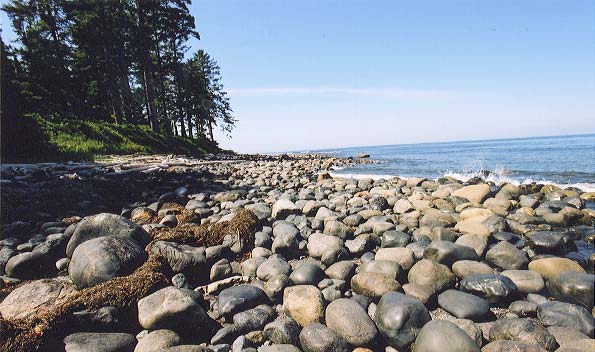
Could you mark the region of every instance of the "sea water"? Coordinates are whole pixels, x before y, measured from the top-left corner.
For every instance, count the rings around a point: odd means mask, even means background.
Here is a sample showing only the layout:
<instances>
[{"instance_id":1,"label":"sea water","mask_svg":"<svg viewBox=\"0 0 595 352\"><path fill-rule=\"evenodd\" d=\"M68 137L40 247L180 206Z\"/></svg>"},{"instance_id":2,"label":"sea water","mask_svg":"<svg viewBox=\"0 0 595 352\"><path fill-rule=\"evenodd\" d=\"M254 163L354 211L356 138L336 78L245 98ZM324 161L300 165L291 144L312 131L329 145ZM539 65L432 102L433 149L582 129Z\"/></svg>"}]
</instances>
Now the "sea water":
<instances>
[{"instance_id":1,"label":"sea water","mask_svg":"<svg viewBox=\"0 0 595 352\"><path fill-rule=\"evenodd\" d=\"M553 184L565 187L573 186L585 191L595 191L595 134L562 136L453 142L412 144L404 144L319 150L314 152L326 153L342 157L355 157L361 153L369 154L371 159L380 163L360 164L332 171L334 176L364 178L362 177L385 178L396 176L404 178L411 177L424 177L434 179L445 176L451 176L462 181L477 177L500 184L505 183L523 184L535 182Z\"/></svg>"}]
</instances>

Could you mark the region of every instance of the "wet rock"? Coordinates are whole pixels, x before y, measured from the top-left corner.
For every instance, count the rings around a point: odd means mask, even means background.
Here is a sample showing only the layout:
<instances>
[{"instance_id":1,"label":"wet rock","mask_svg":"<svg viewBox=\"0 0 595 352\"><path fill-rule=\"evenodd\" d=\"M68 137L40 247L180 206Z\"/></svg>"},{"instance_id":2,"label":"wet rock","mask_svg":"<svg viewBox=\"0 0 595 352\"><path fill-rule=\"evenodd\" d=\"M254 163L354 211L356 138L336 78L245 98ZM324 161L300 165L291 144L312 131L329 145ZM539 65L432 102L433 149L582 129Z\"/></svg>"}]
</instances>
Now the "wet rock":
<instances>
[{"instance_id":1,"label":"wet rock","mask_svg":"<svg viewBox=\"0 0 595 352\"><path fill-rule=\"evenodd\" d=\"M317 265L309 263L305 263L300 265L297 269L293 271L289 277L295 285L315 285L319 283L326 275L324 271Z\"/></svg>"},{"instance_id":2,"label":"wet rock","mask_svg":"<svg viewBox=\"0 0 595 352\"><path fill-rule=\"evenodd\" d=\"M69 274L71 279L78 288L82 288L91 287L116 277L129 275L145 261L147 257L146 253L142 247L136 242L130 239L122 237L104 236L87 240L76 247L69 264Z\"/></svg>"},{"instance_id":3,"label":"wet rock","mask_svg":"<svg viewBox=\"0 0 595 352\"><path fill-rule=\"evenodd\" d=\"M479 258L474 249L469 247L458 245L454 243L446 241L433 241L426 249L424 252L424 258L440 264L443 264L450 267L455 262L461 260L478 260Z\"/></svg>"},{"instance_id":4,"label":"wet rock","mask_svg":"<svg viewBox=\"0 0 595 352\"><path fill-rule=\"evenodd\" d=\"M403 232L394 230L390 230L383 233L381 237L381 247L383 248L400 247L404 247L410 242L411 238L410 236Z\"/></svg>"},{"instance_id":5,"label":"wet rock","mask_svg":"<svg viewBox=\"0 0 595 352\"><path fill-rule=\"evenodd\" d=\"M480 348L467 334L467 333L451 322L444 320L433 320L424 325L415 340L413 352L457 352L461 351L470 352L479 352Z\"/></svg>"},{"instance_id":6,"label":"wet rock","mask_svg":"<svg viewBox=\"0 0 595 352\"><path fill-rule=\"evenodd\" d=\"M394 348L401 349L405 348L411 344L415 339L420 329L431 320L431 318L425 306L418 300L397 292L390 292L382 296L377 307L374 319L380 333L388 344Z\"/></svg>"},{"instance_id":7,"label":"wet rock","mask_svg":"<svg viewBox=\"0 0 595 352\"><path fill-rule=\"evenodd\" d=\"M460 286L462 291L471 293L485 299L491 303L498 303L510 300L517 291L517 287L512 280L505 276L494 274L491 275L487 274L481 274L477 275L471 275L466 277L461 281Z\"/></svg>"},{"instance_id":8,"label":"wet rock","mask_svg":"<svg viewBox=\"0 0 595 352\"><path fill-rule=\"evenodd\" d=\"M377 330L375 325L366 312L359 304L352 300L348 299L339 299L330 303L326 309L325 320L328 327L342 337L349 343L355 346L365 346L371 344L377 336Z\"/></svg>"},{"instance_id":9,"label":"wet rock","mask_svg":"<svg viewBox=\"0 0 595 352\"><path fill-rule=\"evenodd\" d=\"M588 310L592 310L594 305L594 298L595 294L594 290L595 286L595 275L591 274L570 271L560 273L557 277L548 281L547 286L548 291L558 300L575 304L582 306Z\"/></svg>"},{"instance_id":10,"label":"wet rock","mask_svg":"<svg viewBox=\"0 0 595 352\"><path fill-rule=\"evenodd\" d=\"M555 302L549 302L539 305L537 311L537 317L542 324L546 326L553 326L573 328L582 332L592 338L594 336L595 326L595 322L592 314L584 308L573 304L562 302Z\"/></svg>"},{"instance_id":11,"label":"wet rock","mask_svg":"<svg viewBox=\"0 0 595 352\"><path fill-rule=\"evenodd\" d=\"M486 261L491 264L506 270L513 270L522 269L526 267L528 263L528 259L526 253L518 249L513 245L505 241L501 241L489 250L486 254Z\"/></svg>"},{"instance_id":12,"label":"wet rock","mask_svg":"<svg viewBox=\"0 0 595 352\"><path fill-rule=\"evenodd\" d=\"M273 311L267 307L261 305L257 307L238 313L233 316L233 321L238 331L245 332L254 331L262 329L273 317Z\"/></svg>"}]
</instances>

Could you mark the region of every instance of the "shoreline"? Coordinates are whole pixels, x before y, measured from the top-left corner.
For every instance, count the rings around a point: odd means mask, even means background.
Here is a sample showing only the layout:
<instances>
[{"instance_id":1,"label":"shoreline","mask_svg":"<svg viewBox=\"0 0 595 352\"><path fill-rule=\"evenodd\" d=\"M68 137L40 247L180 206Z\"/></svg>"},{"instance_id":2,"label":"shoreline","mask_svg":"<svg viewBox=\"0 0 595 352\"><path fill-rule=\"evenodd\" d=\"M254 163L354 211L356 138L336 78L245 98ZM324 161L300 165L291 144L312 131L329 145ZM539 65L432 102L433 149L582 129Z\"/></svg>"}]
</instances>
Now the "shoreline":
<instances>
[{"instance_id":1,"label":"shoreline","mask_svg":"<svg viewBox=\"0 0 595 352\"><path fill-rule=\"evenodd\" d=\"M572 344L582 346L594 342L595 325L593 295L595 260L595 211L586 207L595 194L543 184L499 185L477 179L464 182L451 178L346 179L334 176L333 168L375 161L314 155L210 155L202 158L161 155L110 157L95 163L52 164L39 166L2 167L2 233L0 240L0 330L10 332L0 344L3 350L26 350L22 346L56 349L86 346L103 341L130 351L161 343L164 349L180 345L193 345L186 350L223 351L232 347L251 351L348 350L358 347L371 351L395 348L407 352L412 345L423 346L442 334L452 336L444 348L489 349L502 345L520 349L519 341L553 351L558 346L569 347L566 335L574 336ZM50 319L35 337L24 334L37 319ZM84 314L72 312L87 309Z\"/></svg>"}]
</instances>

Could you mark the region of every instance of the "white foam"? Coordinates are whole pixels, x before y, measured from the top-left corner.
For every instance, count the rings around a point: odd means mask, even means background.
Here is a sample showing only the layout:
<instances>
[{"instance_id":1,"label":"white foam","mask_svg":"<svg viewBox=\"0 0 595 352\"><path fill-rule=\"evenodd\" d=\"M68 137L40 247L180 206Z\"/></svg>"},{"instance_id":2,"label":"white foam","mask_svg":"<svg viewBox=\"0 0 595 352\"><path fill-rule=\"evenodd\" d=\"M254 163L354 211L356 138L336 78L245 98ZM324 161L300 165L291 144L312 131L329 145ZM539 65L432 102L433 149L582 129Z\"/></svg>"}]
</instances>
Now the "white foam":
<instances>
[{"instance_id":1,"label":"white foam","mask_svg":"<svg viewBox=\"0 0 595 352\"><path fill-rule=\"evenodd\" d=\"M531 178L528 178L522 181L516 180L507 176L505 170L497 170L485 176L484 171L477 171L465 173L460 173L448 171L443 174L443 177L451 177L463 182L466 182L473 178L479 178L484 180L493 182L498 185L509 184L517 185L534 183L548 185L552 185L563 189L571 187L579 189L583 192L595 192L595 183L590 183L586 182L580 183L558 183L546 180L535 180ZM378 174L364 174L331 172L330 175L334 178L370 179L376 180L383 179L387 180L396 177L407 180L408 177L398 175ZM337 168L337 172L343 169L341 168Z\"/></svg>"}]
</instances>

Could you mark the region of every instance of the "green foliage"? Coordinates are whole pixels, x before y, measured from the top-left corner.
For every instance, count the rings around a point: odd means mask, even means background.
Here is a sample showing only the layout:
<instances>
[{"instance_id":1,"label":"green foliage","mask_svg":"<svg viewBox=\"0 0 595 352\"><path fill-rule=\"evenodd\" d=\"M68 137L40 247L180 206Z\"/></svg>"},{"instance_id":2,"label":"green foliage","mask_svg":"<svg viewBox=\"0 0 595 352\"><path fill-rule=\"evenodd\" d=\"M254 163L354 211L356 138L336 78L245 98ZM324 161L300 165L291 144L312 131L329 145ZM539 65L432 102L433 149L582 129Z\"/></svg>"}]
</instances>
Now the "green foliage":
<instances>
[{"instance_id":1,"label":"green foliage","mask_svg":"<svg viewBox=\"0 0 595 352\"><path fill-rule=\"evenodd\" d=\"M173 136L166 136L154 132L147 126L143 126L127 124L114 124L105 122L77 121L60 119L55 116L43 118L37 115L33 117L25 117L30 121L36 121L41 132L44 145L39 147L33 155L29 154L3 157L3 161L34 162L53 160L93 160L100 155L113 154L158 153L181 154L197 156L207 153L215 153L221 151L215 142L204 139L192 139Z\"/></svg>"}]
</instances>

